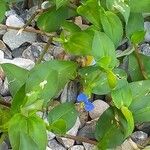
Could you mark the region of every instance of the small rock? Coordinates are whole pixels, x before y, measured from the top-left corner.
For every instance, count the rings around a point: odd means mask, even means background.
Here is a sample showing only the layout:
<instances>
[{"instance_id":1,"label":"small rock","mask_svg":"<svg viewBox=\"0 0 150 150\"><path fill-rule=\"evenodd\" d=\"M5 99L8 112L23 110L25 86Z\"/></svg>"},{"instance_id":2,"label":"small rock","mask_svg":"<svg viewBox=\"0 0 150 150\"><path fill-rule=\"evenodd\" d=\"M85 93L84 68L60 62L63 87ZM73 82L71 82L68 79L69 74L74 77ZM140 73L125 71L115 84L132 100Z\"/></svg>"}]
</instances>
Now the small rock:
<instances>
[{"instance_id":1,"label":"small rock","mask_svg":"<svg viewBox=\"0 0 150 150\"><path fill-rule=\"evenodd\" d=\"M78 110L79 115L78 115L80 119L81 124L80 127L81 128L85 125L88 120L88 118L89 116L87 111L82 107L81 107L80 103L76 103L75 107L76 105L76 108L77 112Z\"/></svg>"},{"instance_id":2,"label":"small rock","mask_svg":"<svg viewBox=\"0 0 150 150\"><path fill-rule=\"evenodd\" d=\"M101 100L96 100L93 102L94 108L93 110L89 112L89 114L92 119L96 119L100 117L103 113L109 106L107 103Z\"/></svg>"},{"instance_id":3,"label":"small rock","mask_svg":"<svg viewBox=\"0 0 150 150\"><path fill-rule=\"evenodd\" d=\"M5 12L5 16L8 17L12 15L16 15L16 14L15 10L11 9L11 10Z\"/></svg>"},{"instance_id":4,"label":"small rock","mask_svg":"<svg viewBox=\"0 0 150 150\"><path fill-rule=\"evenodd\" d=\"M2 40L0 40L0 50L4 52L4 57L2 58L12 58L12 54L11 53L6 46Z\"/></svg>"},{"instance_id":5,"label":"small rock","mask_svg":"<svg viewBox=\"0 0 150 150\"><path fill-rule=\"evenodd\" d=\"M0 29L0 40L7 31L4 29Z\"/></svg>"},{"instance_id":6,"label":"small rock","mask_svg":"<svg viewBox=\"0 0 150 150\"><path fill-rule=\"evenodd\" d=\"M141 150L137 147L136 143L135 143L130 139L128 139L124 141L122 145L117 147L116 150Z\"/></svg>"},{"instance_id":7,"label":"small rock","mask_svg":"<svg viewBox=\"0 0 150 150\"><path fill-rule=\"evenodd\" d=\"M94 138L93 139L95 138L95 134L96 120L92 120L92 121L87 122L85 126L79 130L78 135L79 136L86 137L90 139ZM77 141L77 144L81 144L81 142Z\"/></svg>"},{"instance_id":8,"label":"small rock","mask_svg":"<svg viewBox=\"0 0 150 150\"><path fill-rule=\"evenodd\" d=\"M0 150L8 150L8 147L6 143L4 141L1 145L0 143Z\"/></svg>"},{"instance_id":9,"label":"small rock","mask_svg":"<svg viewBox=\"0 0 150 150\"><path fill-rule=\"evenodd\" d=\"M150 22L144 22L144 27L146 32L145 36L145 40L146 42L150 42Z\"/></svg>"},{"instance_id":10,"label":"small rock","mask_svg":"<svg viewBox=\"0 0 150 150\"><path fill-rule=\"evenodd\" d=\"M67 150L65 148L54 139L49 141L48 142L48 147L52 150Z\"/></svg>"},{"instance_id":11,"label":"small rock","mask_svg":"<svg viewBox=\"0 0 150 150\"><path fill-rule=\"evenodd\" d=\"M41 5L41 6L42 9L46 9L50 7L51 7L51 5L49 1L44 1Z\"/></svg>"},{"instance_id":12,"label":"small rock","mask_svg":"<svg viewBox=\"0 0 150 150\"><path fill-rule=\"evenodd\" d=\"M34 66L35 65L34 62L28 59L20 58L16 58L12 60L6 59L2 59L0 60L0 64L9 63L10 63L23 68L29 70L31 70Z\"/></svg>"},{"instance_id":13,"label":"small rock","mask_svg":"<svg viewBox=\"0 0 150 150\"><path fill-rule=\"evenodd\" d=\"M12 30L10 30L4 34L3 39L4 43L6 43L10 48L12 50L19 47L20 46L24 43L26 42L31 43L35 42L36 40L36 35L35 33L27 32L23 31L20 35L17 35L18 31Z\"/></svg>"},{"instance_id":14,"label":"small rock","mask_svg":"<svg viewBox=\"0 0 150 150\"><path fill-rule=\"evenodd\" d=\"M74 145L75 141L71 139L59 137L57 137L57 140L67 148L69 148ZM69 135L71 135L76 136L80 125L80 121L78 117L75 124L67 133Z\"/></svg>"},{"instance_id":15,"label":"small rock","mask_svg":"<svg viewBox=\"0 0 150 150\"><path fill-rule=\"evenodd\" d=\"M9 26L18 27L22 27L24 24L24 22L22 18L21 18L17 15L10 15L6 20L6 25Z\"/></svg>"},{"instance_id":16,"label":"small rock","mask_svg":"<svg viewBox=\"0 0 150 150\"><path fill-rule=\"evenodd\" d=\"M67 84L66 85L61 95L60 99L61 103L70 102L75 102L76 101L78 89L77 88L77 82L73 81L71 81Z\"/></svg>"},{"instance_id":17,"label":"small rock","mask_svg":"<svg viewBox=\"0 0 150 150\"><path fill-rule=\"evenodd\" d=\"M148 56L150 56L150 45L145 43L141 45L140 48L141 52L145 55Z\"/></svg>"},{"instance_id":18,"label":"small rock","mask_svg":"<svg viewBox=\"0 0 150 150\"><path fill-rule=\"evenodd\" d=\"M30 46L30 44L26 42L27 43L23 43L20 47L16 48L12 51L12 56L15 58L22 57L22 52L23 54L24 50L28 49L26 48ZM26 59L28 59L27 57Z\"/></svg>"},{"instance_id":19,"label":"small rock","mask_svg":"<svg viewBox=\"0 0 150 150\"><path fill-rule=\"evenodd\" d=\"M150 135L150 122L144 122L146 123L138 124L136 126L137 129L146 133L149 135Z\"/></svg>"},{"instance_id":20,"label":"small rock","mask_svg":"<svg viewBox=\"0 0 150 150\"><path fill-rule=\"evenodd\" d=\"M81 145L76 145L71 147L67 150L84 150L84 147Z\"/></svg>"},{"instance_id":21,"label":"small rock","mask_svg":"<svg viewBox=\"0 0 150 150\"><path fill-rule=\"evenodd\" d=\"M85 150L96 150L96 146L88 143L83 142L83 143Z\"/></svg>"},{"instance_id":22,"label":"small rock","mask_svg":"<svg viewBox=\"0 0 150 150\"><path fill-rule=\"evenodd\" d=\"M47 146L46 149L47 150L53 150Z\"/></svg>"},{"instance_id":23,"label":"small rock","mask_svg":"<svg viewBox=\"0 0 150 150\"><path fill-rule=\"evenodd\" d=\"M53 54L54 58L60 58L60 56L64 51L65 50L61 47L63 46L54 46L53 50Z\"/></svg>"},{"instance_id":24,"label":"small rock","mask_svg":"<svg viewBox=\"0 0 150 150\"><path fill-rule=\"evenodd\" d=\"M6 77L4 81L4 83L2 79L0 79L0 94L4 96L6 96L10 95L9 89L8 86L8 81Z\"/></svg>"},{"instance_id":25,"label":"small rock","mask_svg":"<svg viewBox=\"0 0 150 150\"><path fill-rule=\"evenodd\" d=\"M4 53L1 49L0 51L0 60L3 59L4 59Z\"/></svg>"},{"instance_id":26,"label":"small rock","mask_svg":"<svg viewBox=\"0 0 150 150\"><path fill-rule=\"evenodd\" d=\"M132 132L131 138L134 142L141 145L144 141L145 142L148 137L148 134L143 132L144 131L137 131L133 133Z\"/></svg>"},{"instance_id":27,"label":"small rock","mask_svg":"<svg viewBox=\"0 0 150 150\"><path fill-rule=\"evenodd\" d=\"M38 42L34 43L25 50L23 51L22 56L24 58L29 59L35 62L38 58L44 49L44 48L46 44L47 43L36 43ZM51 46L48 51L44 56L44 60L47 61L54 59L53 58L51 54L50 55L51 48Z\"/></svg>"},{"instance_id":28,"label":"small rock","mask_svg":"<svg viewBox=\"0 0 150 150\"><path fill-rule=\"evenodd\" d=\"M48 140L49 141L55 138L57 136L55 134L49 131L47 132Z\"/></svg>"}]
</instances>

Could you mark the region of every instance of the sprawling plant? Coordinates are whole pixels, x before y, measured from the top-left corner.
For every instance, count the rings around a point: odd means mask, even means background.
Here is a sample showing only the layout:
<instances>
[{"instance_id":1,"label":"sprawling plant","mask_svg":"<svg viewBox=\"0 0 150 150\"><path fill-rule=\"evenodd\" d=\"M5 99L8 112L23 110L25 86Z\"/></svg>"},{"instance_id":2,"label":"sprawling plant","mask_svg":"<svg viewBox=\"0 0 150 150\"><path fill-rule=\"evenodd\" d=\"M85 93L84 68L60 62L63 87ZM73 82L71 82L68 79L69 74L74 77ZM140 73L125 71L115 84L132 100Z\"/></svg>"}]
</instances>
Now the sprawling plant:
<instances>
[{"instance_id":1,"label":"sprawling plant","mask_svg":"<svg viewBox=\"0 0 150 150\"><path fill-rule=\"evenodd\" d=\"M85 104L85 108L88 112L94 108L89 100L92 94L107 95L110 106L102 115L97 122L95 133L95 137L98 149L103 150L115 147L120 144L133 132L135 124L150 121L150 58L140 53L139 45L143 40L145 35L144 26L144 20L143 13L150 13L150 0L78 0L74 1L60 0L50 0L50 7L43 9L37 13L37 27L44 33L56 32L58 36L50 37L48 42L56 41L61 43L65 50L65 54L70 54L75 57L72 61L54 60L46 62L40 63L44 54L40 58L34 68L30 71L23 69L11 64L2 64L1 66L6 75L9 82L9 88L13 98L11 105L4 106L4 103L1 102L0 109L0 129L2 141L8 134L13 150L45 150L47 142L47 138L46 129L58 135L65 136L65 134L74 124L78 115L73 103L67 103L61 104L50 111L48 115L48 123L45 123L37 114L38 111L44 111L51 103L54 98L70 80L78 80L82 87L82 93L78 96L77 100ZM4 14L9 4L13 2L10 0L0 0L0 21L4 20ZM117 54L120 44L125 39L129 42L129 47ZM128 62L128 69L124 70L119 66L127 60ZM78 15L82 17L82 25L76 22L75 19Z\"/></svg>"}]
</instances>

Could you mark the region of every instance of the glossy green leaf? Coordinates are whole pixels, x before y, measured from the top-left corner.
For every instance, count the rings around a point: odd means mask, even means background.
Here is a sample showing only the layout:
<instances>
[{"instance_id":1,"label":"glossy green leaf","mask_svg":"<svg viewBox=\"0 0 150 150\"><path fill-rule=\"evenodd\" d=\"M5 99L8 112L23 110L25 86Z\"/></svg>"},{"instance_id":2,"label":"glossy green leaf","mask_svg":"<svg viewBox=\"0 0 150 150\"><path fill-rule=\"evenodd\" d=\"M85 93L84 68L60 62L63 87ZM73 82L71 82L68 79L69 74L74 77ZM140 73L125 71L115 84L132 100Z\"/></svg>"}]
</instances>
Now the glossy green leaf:
<instances>
[{"instance_id":1,"label":"glossy green leaf","mask_svg":"<svg viewBox=\"0 0 150 150\"><path fill-rule=\"evenodd\" d=\"M102 8L100 7L97 0L87 0L84 4L78 7L77 12L81 15L83 16L94 25L98 28L101 28L101 26L100 13Z\"/></svg>"},{"instance_id":2,"label":"glossy green leaf","mask_svg":"<svg viewBox=\"0 0 150 150\"><path fill-rule=\"evenodd\" d=\"M6 107L4 107L0 106L0 117L1 115L0 120L0 131L3 132L7 132L8 128L8 123L12 116L11 112L9 111L11 110Z\"/></svg>"},{"instance_id":3,"label":"glossy green leaf","mask_svg":"<svg viewBox=\"0 0 150 150\"><path fill-rule=\"evenodd\" d=\"M67 131L66 127L66 123L65 120L61 119L59 119L59 120L55 122L50 125L50 131L56 134L62 135L66 133Z\"/></svg>"},{"instance_id":4,"label":"glossy green leaf","mask_svg":"<svg viewBox=\"0 0 150 150\"><path fill-rule=\"evenodd\" d=\"M78 55L90 55L91 51L92 44L93 34L92 32L88 32L85 31L81 32L77 32L73 33L69 39L64 43L63 42L66 52L67 52L71 54Z\"/></svg>"},{"instance_id":5,"label":"glossy green leaf","mask_svg":"<svg viewBox=\"0 0 150 150\"><path fill-rule=\"evenodd\" d=\"M126 137L127 137L132 134L132 133L134 129L134 120L132 112L126 107L122 106L121 108L121 112L122 112L127 121L128 127L126 128L127 132L126 133Z\"/></svg>"},{"instance_id":6,"label":"glossy green leaf","mask_svg":"<svg viewBox=\"0 0 150 150\"><path fill-rule=\"evenodd\" d=\"M35 116L29 116L27 117L20 114L16 114L11 120L9 124L9 128L8 130L10 142L13 150L28 150L29 148L33 150L44 150L46 149L47 141L47 137L45 124L39 117Z\"/></svg>"},{"instance_id":7,"label":"glossy green leaf","mask_svg":"<svg viewBox=\"0 0 150 150\"><path fill-rule=\"evenodd\" d=\"M78 32L82 31L81 30L80 27L73 23L73 22L72 22L67 21L63 22L62 26L64 30L65 30L71 33Z\"/></svg>"},{"instance_id":8,"label":"glossy green leaf","mask_svg":"<svg viewBox=\"0 0 150 150\"><path fill-rule=\"evenodd\" d=\"M124 82L119 81L121 82L121 86L115 88L111 93L112 99L116 107L119 109L123 106L129 107L132 101L132 95L130 87L127 81L124 80Z\"/></svg>"},{"instance_id":9,"label":"glossy green leaf","mask_svg":"<svg viewBox=\"0 0 150 150\"><path fill-rule=\"evenodd\" d=\"M63 6L67 4L68 0L55 0L56 6L57 10L58 9Z\"/></svg>"},{"instance_id":10,"label":"glossy green leaf","mask_svg":"<svg viewBox=\"0 0 150 150\"><path fill-rule=\"evenodd\" d=\"M116 66L117 62L116 56L115 53L115 48L113 42L111 40L105 33L96 31L94 35L92 46L92 50L91 54L94 56L95 60L99 63L101 67L114 68ZM105 66L101 66L101 64L104 64L104 59L107 60L104 58L110 58L110 59L107 64L105 62Z\"/></svg>"},{"instance_id":11,"label":"glossy green leaf","mask_svg":"<svg viewBox=\"0 0 150 150\"><path fill-rule=\"evenodd\" d=\"M129 17L130 13L130 9L129 5L122 1L118 0L106 0L106 4L108 9L112 11L118 10L123 16L126 23L127 24Z\"/></svg>"},{"instance_id":12,"label":"glossy green leaf","mask_svg":"<svg viewBox=\"0 0 150 150\"><path fill-rule=\"evenodd\" d=\"M132 34L134 35L131 36L131 40L133 44L138 44L143 41L144 41L145 33L144 31L138 31Z\"/></svg>"},{"instance_id":13,"label":"glossy green leaf","mask_svg":"<svg viewBox=\"0 0 150 150\"><path fill-rule=\"evenodd\" d=\"M141 81L133 82L129 83L131 91L132 91L132 94L133 100L139 99L141 97L148 95L148 94L150 91L150 80L145 80Z\"/></svg>"},{"instance_id":14,"label":"glossy green leaf","mask_svg":"<svg viewBox=\"0 0 150 150\"><path fill-rule=\"evenodd\" d=\"M108 71L107 73L107 77L108 83L111 89L112 88L113 90L113 87L114 89L117 84L117 78L115 74L111 71Z\"/></svg>"},{"instance_id":15,"label":"glossy green leaf","mask_svg":"<svg viewBox=\"0 0 150 150\"><path fill-rule=\"evenodd\" d=\"M150 96L150 80L145 80L141 81L135 82L130 83L130 85L132 92L133 100L129 108L132 112L136 123L139 123L146 122L150 121L150 100L149 102Z\"/></svg>"},{"instance_id":16,"label":"glossy green leaf","mask_svg":"<svg viewBox=\"0 0 150 150\"><path fill-rule=\"evenodd\" d=\"M123 33L123 27L121 21L117 15L110 11L106 11L106 12L101 14L100 17L101 15L101 21L103 28L104 31L108 37L112 40L115 45L115 47L119 47L118 46L120 43L122 39Z\"/></svg>"},{"instance_id":17,"label":"glossy green leaf","mask_svg":"<svg viewBox=\"0 0 150 150\"><path fill-rule=\"evenodd\" d=\"M125 131L127 123L123 115L119 110L115 110L114 108L108 108L102 115L99 119L96 126L95 136L98 141L99 141L98 145L99 149L103 150L115 148L122 143L125 138Z\"/></svg>"},{"instance_id":18,"label":"glossy green leaf","mask_svg":"<svg viewBox=\"0 0 150 150\"><path fill-rule=\"evenodd\" d=\"M0 3L0 22L2 22L5 16L6 8L6 2L3 0L1 0Z\"/></svg>"},{"instance_id":19,"label":"glossy green leaf","mask_svg":"<svg viewBox=\"0 0 150 150\"><path fill-rule=\"evenodd\" d=\"M1 66L5 73L7 77L9 85L10 93L11 91L11 93L13 97L17 92L23 85L24 83L25 85L26 80L28 77L29 71L19 67L12 64L1 64Z\"/></svg>"},{"instance_id":20,"label":"glossy green leaf","mask_svg":"<svg viewBox=\"0 0 150 150\"><path fill-rule=\"evenodd\" d=\"M49 124L53 126L53 124L57 122L57 121L64 120L66 124L66 129L67 131L73 126L76 121L77 117L77 112L73 104L71 103L65 103L61 104L57 106L49 112L48 117Z\"/></svg>"},{"instance_id":21,"label":"glossy green leaf","mask_svg":"<svg viewBox=\"0 0 150 150\"><path fill-rule=\"evenodd\" d=\"M130 0L129 2L130 8L131 6L131 11L134 12L142 12L140 13L148 12L146 13L150 12L150 1L148 0Z\"/></svg>"},{"instance_id":22,"label":"glossy green leaf","mask_svg":"<svg viewBox=\"0 0 150 150\"><path fill-rule=\"evenodd\" d=\"M136 58L134 53L133 53L129 55L129 73L131 77L132 81L138 81L143 79L143 77L141 73L141 70L138 63L137 58ZM141 59L143 63L145 68L145 72L148 78L150 79L150 57L142 54L139 54Z\"/></svg>"},{"instance_id":23,"label":"glossy green leaf","mask_svg":"<svg viewBox=\"0 0 150 150\"><path fill-rule=\"evenodd\" d=\"M21 106L24 102L24 99L26 95L25 90L25 85L23 85L17 92L13 98L12 101L11 110L12 114L19 113L21 110Z\"/></svg>"},{"instance_id":24,"label":"glossy green leaf","mask_svg":"<svg viewBox=\"0 0 150 150\"><path fill-rule=\"evenodd\" d=\"M94 85L92 88L92 92L99 95L105 95L110 93L111 89L108 82L107 77L105 73L101 73L103 74L100 74L96 81L93 83ZM120 69L114 69L113 71L117 77L117 87L119 83L120 84L118 81L118 77L120 81L121 78L122 79L126 79L127 77L126 72L125 74L124 70Z\"/></svg>"},{"instance_id":25,"label":"glossy green leaf","mask_svg":"<svg viewBox=\"0 0 150 150\"><path fill-rule=\"evenodd\" d=\"M65 85L68 82L76 77L76 70L77 66L76 63L69 61L65 61L51 60L53 61L45 62L43 63L38 65L30 71L29 77L26 83L26 91L27 93L33 91L39 91L39 97L40 99L45 101L46 102L50 101L52 97L54 97Z\"/></svg>"},{"instance_id":26,"label":"glossy green leaf","mask_svg":"<svg viewBox=\"0 0 150 150\"><path fill-rule=\"evenodd\" d=\"M63 22L64 21L72 16L74 16L76 13L71 9L67 7L61 7L61 9L60 7L57 11L56 8L50 9L49 11L42 13L39 17L37 21L37 26L42 30L46 32L52 32L58 30Z\"/></svg>"},{"instance_id":27,"label":"glossy green leaf","mask_svg":"<svg viewBox=\"0 0 150 150\"><path fill-rule=\"evenodd\" d=\"M131 37L135 32L140 31L144 31L144 19L141 13L130 13L130 18L129 16L128 24L126 26L126 33L129 38L131 38Z\"/></svg>"}]
</instances>

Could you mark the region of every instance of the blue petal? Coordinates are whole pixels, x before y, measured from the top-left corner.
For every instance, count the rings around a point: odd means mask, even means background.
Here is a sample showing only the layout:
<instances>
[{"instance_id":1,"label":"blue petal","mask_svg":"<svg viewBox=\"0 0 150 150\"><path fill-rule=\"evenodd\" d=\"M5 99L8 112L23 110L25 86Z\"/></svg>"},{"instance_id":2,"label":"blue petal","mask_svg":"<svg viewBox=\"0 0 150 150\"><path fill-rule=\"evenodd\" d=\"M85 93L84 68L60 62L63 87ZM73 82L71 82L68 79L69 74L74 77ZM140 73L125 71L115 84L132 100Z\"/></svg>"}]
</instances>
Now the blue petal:
<instances>
[{"instance_id":1,"label":"blue petal","mask_svg":"<svg viewBox=\"0 0 150 150\"><path fill-rule=\"evenodd\" d=\"M80 102L88 102L88 98L84 93L80 93L77 98L77 101Z\"/></svg>"},{"instance_id":2,"label":"blue petal","mask_svg":"<svg viewBox=\"0 0 150 150\"><path fill-rule=\"evenodd\" d=\"M94 109L94 105L89 101L85 103L85 110L88 111L92 111Z\"/></svg>"}]
</instances>

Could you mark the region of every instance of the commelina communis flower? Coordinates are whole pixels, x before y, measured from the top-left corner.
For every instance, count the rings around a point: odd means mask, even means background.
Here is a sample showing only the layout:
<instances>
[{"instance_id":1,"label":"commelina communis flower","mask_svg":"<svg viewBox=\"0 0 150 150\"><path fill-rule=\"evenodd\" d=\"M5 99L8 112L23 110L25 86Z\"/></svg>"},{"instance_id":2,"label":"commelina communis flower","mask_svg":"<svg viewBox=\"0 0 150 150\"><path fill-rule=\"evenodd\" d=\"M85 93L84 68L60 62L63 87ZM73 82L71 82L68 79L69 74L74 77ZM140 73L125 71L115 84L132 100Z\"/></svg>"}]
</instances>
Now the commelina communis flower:
<instances>
[{"instance_id":1,"label":"commelina communis flower","mask_svg":"<svg viewBox=\"0 0 150 150\"><path fill-rule=\"evenodd\" d=\"M90 102L88 98L84 93L80 93L77 98L77 99L78 102L82 102L84 105L85 110L88 111L92 111L94 109L94 105Z\"/></svg>"}]
</instances>

